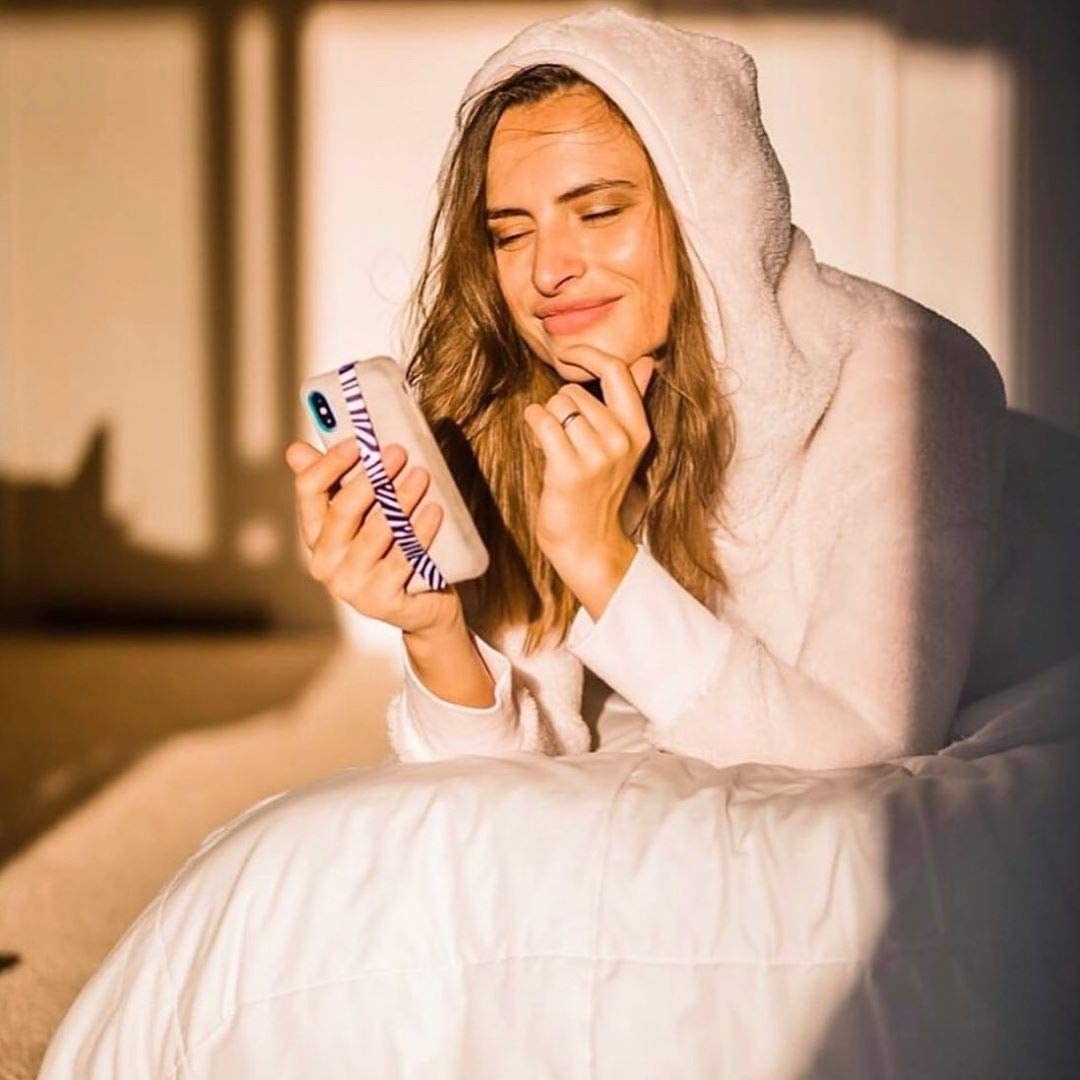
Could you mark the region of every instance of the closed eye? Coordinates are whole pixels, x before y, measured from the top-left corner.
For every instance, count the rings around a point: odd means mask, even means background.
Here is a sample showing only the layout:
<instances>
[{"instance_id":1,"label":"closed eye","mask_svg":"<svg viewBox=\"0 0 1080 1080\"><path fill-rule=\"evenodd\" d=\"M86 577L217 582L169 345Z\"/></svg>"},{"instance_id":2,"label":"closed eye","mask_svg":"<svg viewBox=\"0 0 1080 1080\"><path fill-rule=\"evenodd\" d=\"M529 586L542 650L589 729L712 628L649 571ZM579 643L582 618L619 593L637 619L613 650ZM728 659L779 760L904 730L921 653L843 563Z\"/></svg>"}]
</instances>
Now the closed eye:
<instances>
[{"instance_id":1,"label":"closed eye","mask_svg":"<svg viewBox=\"0 0 1080 1080\"><path fill-rule=\"evenodd\" d=\"M583 214L581 219L586 221L607 218L616 216L622 212L623 207L617 207L606 210ZM525 233L519 233L493 238L495 247L498 248L503 248L518 239L527 234Z\"/></svg>"},{"instance_id":2,"label":"closed eye","mask_svg":"<svg viewBox=\"0 0 1080 1080\"><path fill-rule=\"evenodd\" d=\"M513 234L505 236L493 238L495 247L498 248L503 248L505 247L525 234Z\"/></svg>"}]
</instances>

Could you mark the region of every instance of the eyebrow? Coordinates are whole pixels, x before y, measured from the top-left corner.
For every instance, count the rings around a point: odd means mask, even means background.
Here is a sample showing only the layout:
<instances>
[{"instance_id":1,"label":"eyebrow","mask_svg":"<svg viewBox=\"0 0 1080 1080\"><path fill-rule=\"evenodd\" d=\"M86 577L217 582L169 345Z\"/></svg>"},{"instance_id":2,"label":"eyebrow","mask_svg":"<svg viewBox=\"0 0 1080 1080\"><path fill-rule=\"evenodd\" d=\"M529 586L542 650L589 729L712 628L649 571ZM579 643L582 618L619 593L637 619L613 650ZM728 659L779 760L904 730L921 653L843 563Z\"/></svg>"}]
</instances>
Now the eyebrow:
<instances>
[{"instance_id":1,"label":"eyebrow","mask_svg":"<svg viewBox=\"0 0 1080 1080\"><path fill-rule=\"evenodd\" d=\"M574 188L563 193L557 197L556 203L563 204L596 191L611 188L623 188L637 190L638 185L629 180L619 179L597 179ZM486 210L486 217L487 221L516 216L528 216L529 212L523 208L502 207Z\"/></svg>"}]
</instances>

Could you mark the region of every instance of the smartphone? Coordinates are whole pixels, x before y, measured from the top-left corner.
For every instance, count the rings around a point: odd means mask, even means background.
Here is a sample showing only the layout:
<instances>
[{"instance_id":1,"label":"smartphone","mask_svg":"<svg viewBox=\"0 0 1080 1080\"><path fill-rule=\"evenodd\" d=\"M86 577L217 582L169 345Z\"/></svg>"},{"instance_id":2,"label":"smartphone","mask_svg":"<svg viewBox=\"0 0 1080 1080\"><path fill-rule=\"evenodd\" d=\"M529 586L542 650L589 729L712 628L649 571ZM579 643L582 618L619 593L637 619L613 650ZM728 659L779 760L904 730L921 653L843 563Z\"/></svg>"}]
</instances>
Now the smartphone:
<instances>
[{"instance_id":1,"label":"smartphone","mask_svg":"<svg viewBox=\"0 0 1080 1080\"><path fill-rule=\"evenodd\" d=\"M301 400L325 449L347 438L358 442L361 459L342 477L341 484L349 482L362 470L367 474L396 541L414 570L405 588L410 593L428 591L481 576L489 566L489 555L436 440L422 412L406 385L401 367L389 356L376 356L344 364L306 379L301 388ZM383 465L381 447L391 443L401 444L407 452L406 468L421 465L430 474L430 483L413 514L434 499L443 509L443 517L429 550L419 542Z\"/></svg>"}]
</instances>

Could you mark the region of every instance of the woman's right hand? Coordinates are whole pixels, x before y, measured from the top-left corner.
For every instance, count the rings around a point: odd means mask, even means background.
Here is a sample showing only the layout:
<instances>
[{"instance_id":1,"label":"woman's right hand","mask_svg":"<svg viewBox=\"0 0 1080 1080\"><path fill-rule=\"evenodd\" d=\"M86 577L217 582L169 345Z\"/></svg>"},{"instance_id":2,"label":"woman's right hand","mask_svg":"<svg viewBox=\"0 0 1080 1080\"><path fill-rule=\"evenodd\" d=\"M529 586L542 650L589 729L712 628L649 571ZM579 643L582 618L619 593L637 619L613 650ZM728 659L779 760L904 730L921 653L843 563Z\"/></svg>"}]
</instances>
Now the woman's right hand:
<instances>
[{"instance_id":1,"label":"woman's right hand","mask_svg":"<svg viewBox=\"0 0 1080 1080\"><path fill-rule=\"evenodd\" d=\"M405 586L414 571L393 536L367 476L362 467L331 496L331 490L360 458L355 438L340 441L324 453L303 442L292 442L284 455L293 475L300 536L309 553L308 572L336 598L344 601L360 613L381 620L414 634L441 630L463 619L460 599L452 584L443 590L408 593ZM442 520L442 507L431 502L413 518L413 512L428 487L431 475L420 466L408 470L399 482L395 479L405 464L406 452L399 444L390 444L382 448L384 466L395 487L402 510L409 517L418 541L428 549Z\"/></svg>"}]
</instances>

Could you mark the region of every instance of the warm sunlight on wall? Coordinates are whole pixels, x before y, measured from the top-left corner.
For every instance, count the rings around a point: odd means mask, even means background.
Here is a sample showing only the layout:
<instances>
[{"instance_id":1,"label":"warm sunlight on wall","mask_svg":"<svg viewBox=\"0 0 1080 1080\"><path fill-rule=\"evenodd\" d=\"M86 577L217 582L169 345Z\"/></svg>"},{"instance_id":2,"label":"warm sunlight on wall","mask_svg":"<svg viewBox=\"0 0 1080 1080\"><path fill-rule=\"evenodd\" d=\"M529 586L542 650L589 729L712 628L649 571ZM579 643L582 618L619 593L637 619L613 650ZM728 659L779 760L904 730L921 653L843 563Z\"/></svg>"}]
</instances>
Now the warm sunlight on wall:
<instances>
[{"instance_id":1,"label":"warm sunlight on wall","mask_svg":"<svg viewBox=\"0 0 1080 1080\"><path fill-rule=\"evenodd\" d=\"M181 11L116 11L3 16L2 29L3 127L0 131L0 206L4 206L0 295L3 299L0 349L0 469L10 477L59 484L76 472L96 427L110 427L103 511L140 544L195 554L212 540L207 429L203 193L204 148L199 107L202 56L195 18Z\"/></svg>"}]
</instances>

